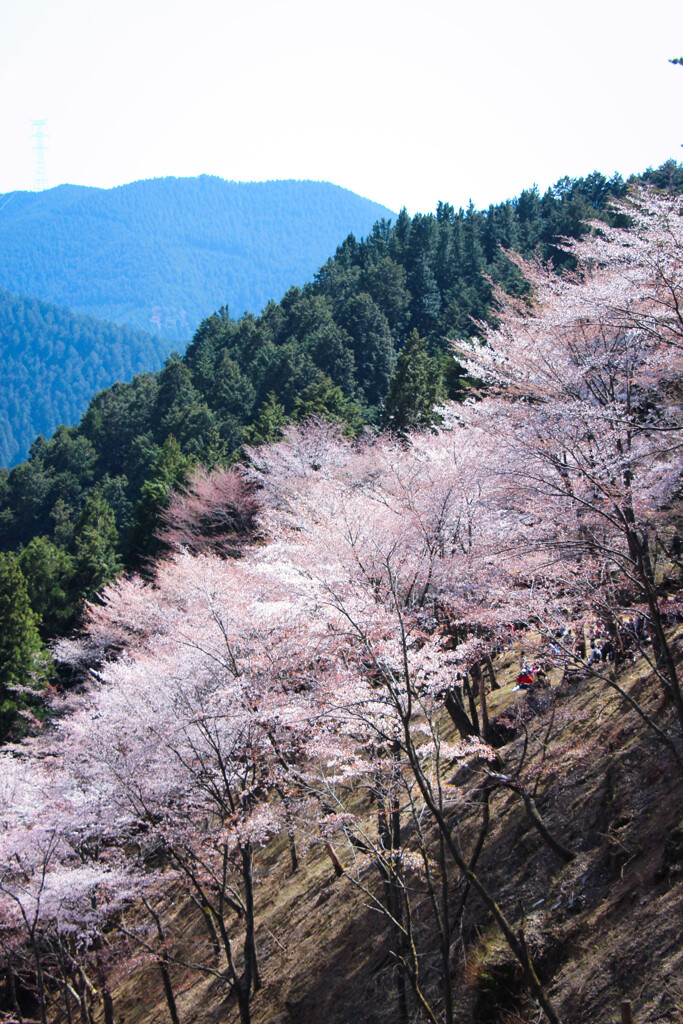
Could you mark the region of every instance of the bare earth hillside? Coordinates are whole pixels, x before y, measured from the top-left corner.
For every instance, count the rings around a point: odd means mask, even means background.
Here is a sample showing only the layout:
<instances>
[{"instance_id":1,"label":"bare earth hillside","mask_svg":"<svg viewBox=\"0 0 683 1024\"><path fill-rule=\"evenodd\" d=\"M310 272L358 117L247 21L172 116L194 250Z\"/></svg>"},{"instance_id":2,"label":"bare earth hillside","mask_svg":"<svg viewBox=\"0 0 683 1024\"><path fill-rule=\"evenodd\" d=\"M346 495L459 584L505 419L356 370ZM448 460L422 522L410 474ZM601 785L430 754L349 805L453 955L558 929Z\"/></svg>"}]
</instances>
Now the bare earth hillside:
<instances>
[{"instance_id":1,"label":"bare earth hillside","mask_svg":"<svg viewBox=\"0 0 683 1024\"><path fill-rule=\"evenodd\" d=\"M502 789L491 801L491 827L477 870L498 895L500 906L515 920L523 908L525 933L538 971L565 1024L606 1024L620 1020L621 1000L631 1000L635 1024L678 1024L683 1018L683 792L680 771L669 751L652 741L635 713L599 680L553 681L550 690L528 695L513 691L517 657L511 652L496 667L503 687L490 695L490 713L517 722L518 735L499 750L502 772L513 772L524 758L521 777L538 783L536 802L548 827L578 855L564 865L534 829L517 794ZM303 853L299 870L292 874L286 842L281 838L262 852L257 865L258 939L264 985L253 1001L254 1024L384 1024L396 1019L391 952L385 921L368 907L349 870L338 878L322 848L313 845ZM458 1020L464 1024L519 1024L538 1020L538 1008L526 998L519 968L484 908L471 900L464 929L453 937L451 957ZM119 980L114 997L117 1023L128 1024L169 1020L156 968L144 967ZM230 1024L239 1020L238 1010L220 983L201 981L178 970L179 1010L183 1024ZM622 670L620 681L660 722L669 716L641 661ZM187 949L205 942L203 926L178 893L175 913L186 918ZM454 806L453 816L465 850L472 845L467 810ZM379 889L375 870L368 863L359 877ZM353 852L339 845L336 850L347 868L353 868ZM472 795L482 781L475 770L465 788Z\"/></svg>"}]
</instances>

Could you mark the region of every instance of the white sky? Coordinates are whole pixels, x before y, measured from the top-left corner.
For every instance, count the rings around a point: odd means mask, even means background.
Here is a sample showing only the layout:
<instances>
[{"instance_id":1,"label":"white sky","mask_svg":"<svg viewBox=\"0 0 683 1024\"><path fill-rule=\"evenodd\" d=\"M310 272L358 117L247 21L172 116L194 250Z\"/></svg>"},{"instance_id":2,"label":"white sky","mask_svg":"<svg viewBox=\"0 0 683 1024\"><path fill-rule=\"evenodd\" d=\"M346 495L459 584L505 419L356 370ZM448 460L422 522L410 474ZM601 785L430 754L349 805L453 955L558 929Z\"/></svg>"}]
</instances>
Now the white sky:
<instances>
[{"instance_id":1,"label":"white sky","mask_svg":"<svg viewBox=\"0 0 683 1024\"><path fill-rule=\"evenodd\" d=\"M0 0L0 192L33 188L35 178L30 119L48 118L47 185L67 182L108 187L142 178L210 174L242 181L293 178L331 181L397 210L431 212L439 200L481 206L510 197L536 181L543 189L564 174L631 172L683 155L683 66L669 65L668 58L683 55L683 2L679 0L451 0L342 0L93 0Z\"/></svg>"}]
</instances>

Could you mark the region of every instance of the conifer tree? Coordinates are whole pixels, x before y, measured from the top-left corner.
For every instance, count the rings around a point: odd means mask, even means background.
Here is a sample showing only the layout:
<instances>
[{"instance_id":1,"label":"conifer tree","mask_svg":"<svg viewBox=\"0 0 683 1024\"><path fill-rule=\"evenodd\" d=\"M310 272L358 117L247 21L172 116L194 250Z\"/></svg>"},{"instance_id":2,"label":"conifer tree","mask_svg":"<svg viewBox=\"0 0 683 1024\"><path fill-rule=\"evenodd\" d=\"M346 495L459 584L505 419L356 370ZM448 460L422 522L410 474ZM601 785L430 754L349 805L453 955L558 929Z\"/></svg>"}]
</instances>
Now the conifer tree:
<instances>
[{"instance_id":1,"label":"conifer tree","mask_svg":"<svg viewBox=\"0 0 683 1024\"><path fill-rule=\"evenodd\" d=\"M89 599L105 584L114 578L122 568L118 553L118 534L112 509L99 491L95 491L88 499L76 523L70 548L70 552L73 562L73 573L69 584L70 598L75 601Z\"/></svg>"},{"instance_id":2,"label":"conifer tree","mask_svg":"<svg viewBox=\"0 0 683 1024\"><path fill-rule=\"evenodd\" d=\"M275 393L271 391L261 409L255 422L243 429L243 443L252 446L274 443L282 438L282 429L287 422L287 418L284 406L279 402Z\"/></svg>"},{"instance_id":3,"label":"conifer tree","mask_svg":"<svg viewBox=\"0 0 683 1024\"><path fill-rule=\"evenodd\" d=\"M363 429L363 418L361 406L353 400L345 397L341 388L335 385L329 377L323 376L320 380L313 382L296 402L294 418L301 422L313 418L319 418L341 425L343 435L350 437L356 435Z\"/></svg>"},{"instance_id":4,"label":"conifer tree","mask_svg":"<svg viewBox=\"0 0 683 1024\"><path fill-rule=\"evenodd\" d=\"M172 490L185 485L193 465L193 460L182 453L179 442L171 435L165 441L151 476L142 487L141 497L135 511L128 546L128 558L139 558L156 551L157 546L153 539L160 522L160 516L168 507Z\"/></svg>"},{"instance_id":5,"label":"conifer tree","mask_svg":"<svg viewBox=\"0 0 683 1024\"><path fill-rule=\"evenodd\" d=\"M19 713L37 703L38 693L45 683L47 674L47 658L40 639L35 616L31 608L25 580L15 556L11 554L0 554L0 744L6 740L13 729L17 729Z\"/></svg>"},{"instance_id":6,"label":"conifer tree","mask_svg":"<svg viewBox=\"0 0 683 1024\"><path fill-rule=\"evenodd\" d=\"M417 330L413 329L400 356L392 379L382 415L382 428L401 434L411 429L426 427L439 420L434 408L441 395L442 379L439 361L430 357L427 352L425 339L420 337Z\"/></svg>"},{"instance_id":7,"label":"conifer tree","mask_svg":"<svg viewBox=\"0 0 683 1024\"><path fill-rule=\"evenodd\" d=\"M24 576L32 610L44 638L54 636L68 628L75 610L72 604L68 602L66 593L73 570L72 562L67 552L44 536L37 536L19 554L19 566Z\"/></svg>"}]
</instances>

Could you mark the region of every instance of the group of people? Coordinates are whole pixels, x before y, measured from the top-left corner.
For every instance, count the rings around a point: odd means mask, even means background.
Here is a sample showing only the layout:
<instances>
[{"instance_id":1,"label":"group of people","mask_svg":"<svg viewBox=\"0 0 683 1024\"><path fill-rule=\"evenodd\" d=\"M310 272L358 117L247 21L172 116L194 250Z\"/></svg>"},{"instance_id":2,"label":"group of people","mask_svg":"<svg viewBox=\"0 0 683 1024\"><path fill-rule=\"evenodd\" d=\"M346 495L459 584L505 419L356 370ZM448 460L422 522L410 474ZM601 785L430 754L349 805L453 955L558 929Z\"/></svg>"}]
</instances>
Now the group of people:
<instances>
[{"instance_id":1,"label":"group of people","mask_svg":"<svg viewBox=\"0 0 683 1024\"><path fill-rule=\"evenodd\" d=\"M545 689L550 685L545 669L539 664L531 666L524 664L521 669L516 679L516 684L512 691L523 690Z\"/></svg>"},{"instance_id":2,"label":"group of people","mask_svg":"<svg viewBox=\"0 0 683 1024\"><path fill-rule=\"evenodd\" d=\"M577 661L590 665L609 662L621 662L630 653L651 642L647 617L639 613L630 619L613 621L611 629L608 630L598 623L587 629L582 628L575 634L570 626L556 632L556 643L550 646L552 654L559 659L571 653Z\"/></svg>"},{"instance_id":3,"label":"group of people","mask_svg":"<svg viewBox=\"0 0 683 1024\"><path fill-rule=\"evenodd\" d=\"M545 667L540 664L531 664L525 660L524 650L520 652L520 668L513 691L543 689L549 686L547 673L553 665L566 664L569 655L569 663L574 662L574 671L582 663L590 667L603 663L620 663L630 656L633 660L642 648L652 643L648 614L639 610L627 618L616 617L606 624L594 621L591 626L586 627L582 624L574 631L571 625L557 629L550 647L550 657ZM662 622L666 627L683 621L683 609L677 597L663 598L661 613ZM510 623L510 644L514 642L515 624Z\"/></svg>"},{"instance_id":4,"label":"group of people","mask_svg":"<svg viewBox=\"0 0 683 1024\"><path fill-rule=\"evenodd\" d=\"M615 648L614 644L609 636L605 636L598 632L590 640L590 646L587 652L585 659L589 665L601 662L611 662L615 660Z\"/></svg>"}]
</instances>

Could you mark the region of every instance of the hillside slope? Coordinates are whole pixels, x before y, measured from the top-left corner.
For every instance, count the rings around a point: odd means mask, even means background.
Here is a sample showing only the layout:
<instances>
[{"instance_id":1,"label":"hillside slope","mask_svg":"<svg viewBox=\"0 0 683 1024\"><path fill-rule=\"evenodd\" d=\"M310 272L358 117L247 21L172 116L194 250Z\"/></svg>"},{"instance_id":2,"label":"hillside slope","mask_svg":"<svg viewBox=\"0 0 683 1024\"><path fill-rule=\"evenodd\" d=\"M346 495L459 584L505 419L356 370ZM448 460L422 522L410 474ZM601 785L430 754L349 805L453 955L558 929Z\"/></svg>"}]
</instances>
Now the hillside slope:
<instances>
[{"instance_id":1,"label":"hillside slope","mask_svg":"<svg viewBox=\"0 0 683 1024\"><path fill-rule=\"evenodd\" d=\"M538 249L558 262L564 255L554 246L558 236L580 236L587 218L608 216L609 204L626 190L622 179L609 180L597 172L585 179L564 179L542 197L533 188L487 211L463 210L441 203L435 215L408 217L404 210L393 225L378 222L362 243L349 236L334 252L333 244L321 254L321 264L305 288L290 288L278 304L270 303L256 319L251 313L238 318L228 290L222 290L208 313L229 299L231 314L222 309L204 320L182 359L155 377L96 394L79 427L39 450L0 487L0 549L28 543L35 534L54 534L53 505L61 497L75 522L91 489L102 489L113 508L123 543L127 548L132 513L170 435L180 444L184 454L210 466L233 455L254 423L267 419L271 392L287 417L294 414L299 401L311 412L311 390L330 382L348 398L361 402L366 422L377 423L396 365L412 329L428 340L431 354L442 360L451 339L470 335L492 315L492 281L513 292L521 286L520 276L503 252L511 248L528 255ZM145 182L108 193L63 187L50 193L16 195L0 212L0 239L13 205L24 224L41 224L45 209L58 201L71 212L87 202L133 207L134 193L167 189L168 195L223 193L228 184L215 179ZM64 444L85 444L89 456L69 459L72 475L66 488L58 477L63 472ZM217 247L229 239L210 218L196 228L211 233ZM159 215L158 232L172 234L182 221ZM290 185L301 185L300 197L310 196L310 183L270 183L283 194ZM452 372L443 387L454 398L459 386ZM285 231L285 219L270 218L268 230ZM264 186L240 186L237 194L248 196ZM154 273L167 273L167 258L156 260ZM129 276L119 282L124 294L134 286ZM94 288L97 283L79 276L79 287ZM325 401L319 401L313 411L326 414ZM0 246L0 275L7 257ZM330 186L316 186L321 197Z\"/></svg>"},{"instance_id":2,"label":"hillside slope","mask_svg":"<svg viewBox=\"0 0 683 1024\"><path fill-rule=\"evenodd\" d=\"M468 378L488 383L474 401L442 405L431 429L353 438L320 415L284 424L272 399L259 441L279 421L279 439L243 446L243 465L191 472L174 433L187 414L208 432L210 418L185 364L171 359L154 390L152 376L110 396L120 412L107 422L104 402L88 411L90 436L117 440L122 461L130 439L107 424L129 423L144 389L160 431L130 445L142 468L169 427L137 525L149 525L176 469L187 475L161 514L158 557L145 560L141 575L109 567L83 611L78 634L51 645L71 688L48 698L55 725L0 751L0 937L7 966L0 1006L13 1019L139 1024L147 1020L336 1024L614 1024L615 1015L634 1024L677 1024L680 1018L683 718L683 563L679 384L683 376L678 291L683 226L679 199L642 190L614 211L628 231L605 222L570 247L580 273L562 277L537 262L516 263L534 288L534 307L501 296L497 326L482 330L486 344L459 342ZM45 537L2 561L17 593L24 568L39 605L64 580L86 597L94 556L115 555L114 514L102 492L92 492L66 543L71 572ZM354 268L344 246L320 275L339 286L330 308L310 289L267 311L273 328L287 337L292 307L318 347L327 310L349 312L345 292ZM14 714L25 711L15 663L30 681L40 653L29 612L5 614L11 661L2 681ZM255 337L220 315L206 322L188 361L208 382L219 344ZM99 459L87 435L57 431L55 495L76 483L70 465ZM34 487L48 487L46 442L32 453L32 471L9 474L22 525ZM452 241L459 219L447 217L444 241ZM433 230L399 217L401 230ZM53 504L65 535L65 503ZM7 721L10 740L24 722Z\"/></svg>"},{"instance_id":3,"label":"hillside slope","mask_svg":"<svg viewBox=\"0 0 683 1024\"><path fill-rule=\"evenodd\" d=\"M163 339L113 323L75 314L69 309L35 299L19 297L0 290L0 355L3 365L3 374L0 380L0 466L12 466L27 456L31 444L39 434L49 437L58 425L75 423L85 411L93 393L120 380L129 380L136 372L159 369L172 344Z\"/></svg>"},{"instance_id":4,"label":"hillside slope","mask_svg":"<svg viewBox=\"0 0 683 1024\"><path fill-rule=\"evenodd\" d=\"M236 183L209 176L182 179L170 178L141 181L111 189L64 185L39 193L19 192L0 197L0 287L71 307L78 312L158 333L168 339L188 341L202 319L227 303L234 314L260 311L270 299L278 300L288 287L305 282L349 232L365 236L376 221L394 215L386 208L329 183L305 181Z\"/></svg>"},{"instance_id":5,"label":"hillside slope","mask_svg":"<svg viewBox=\"0 0 683 1024\"><path fill-rule=\"evenodd\" d=\"M551 852L531 824L518 794L500 789L490 802L491 827L477 871L497 891L501 907L516 918L523 909L527 942L564 1024L611 1024L619 1019L621 1000L632 1000L635 1024L679 1024L683 1010L683 941L680 924L683 919L683 782L670 753L654 744L637 715L599 679L554 677L549 692L526 695L513 692L518 653L511 651L496 663L501 689L488 695L493 718L518 719L514 737L499 750L502 772L513 772L523 763L522 780L537 780L536 802L548 826L579 854L567 865ZM257 872L258 934L263 986L253 1001L253 1024L390 1024L398 1019L391 964L391 944L386 920L369 908L357 881L381 892L379 874L370 862L358 870L352 849L336 844L346 870L339 879L319 845L307 850L298 873L292 874L285 842L280 840L261 853ZM450 955L458 1024L523 1024L538 1020L538 1010L525 996L519 969L484 907L470 899L468 924L454 938ZM178 1007L186 1024L238 1024L238 1008L218 980L209 981L177 969ZM156 968L151 964L132 975L119 977L114 996L116 1012L130 1024L169 1018ZM662 706L644 659L622 669L618 683L663 724L671 713ZM196 911L192 915L181 896L171 913L183 926L184 953L205 945L205 929ZM453 808L451 819L465 851L474 848L478 815L472 803L464 815ZM463 805L476 796L484 776L471 775ZM456 898L464 892L462 879L449 880Z\"/></svg>"}]
</instances>

